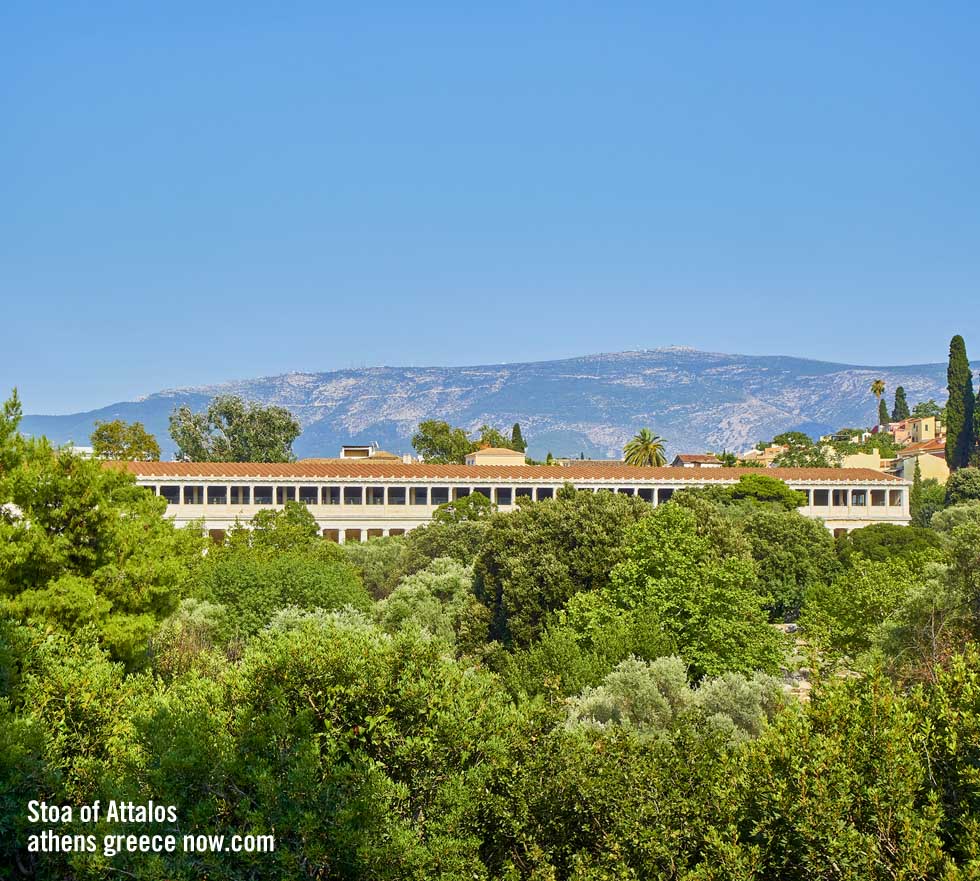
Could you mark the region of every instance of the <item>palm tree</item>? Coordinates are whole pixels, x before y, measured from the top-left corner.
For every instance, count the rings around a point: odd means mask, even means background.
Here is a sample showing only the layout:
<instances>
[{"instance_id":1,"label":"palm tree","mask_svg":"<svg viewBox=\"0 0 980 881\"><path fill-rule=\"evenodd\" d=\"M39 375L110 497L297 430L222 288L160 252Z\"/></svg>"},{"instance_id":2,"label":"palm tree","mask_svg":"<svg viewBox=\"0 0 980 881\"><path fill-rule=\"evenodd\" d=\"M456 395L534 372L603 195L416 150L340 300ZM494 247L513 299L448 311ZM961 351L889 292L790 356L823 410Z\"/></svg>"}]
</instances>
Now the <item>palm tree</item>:
<instances>
[{"instance_id":1,"label":"palm tree","mask_svg":"<svg viewBox=\"0 0 980 881\"><path fill-rule=\"evenodd\" d=\"M880 420L881 404L881 400L886 390L886 386L883 380L879 378L872 382L870 389L871 393L876 397L876 407L878 415L875 420L875 424L879 424Z\"/></svg>"},{"instance_id":2,"label":"palm tree","mask_svg":"<svg viewBox=\"0 0 980 881\"><path fill-rule=\"evenodd\" d=\"M658 467L665 465L666 461L664 450L664 441L661 437L654 435L650 429L644 427L624 446L624 457L626 464L635 466Z\"/></svg>"}]
</instances>

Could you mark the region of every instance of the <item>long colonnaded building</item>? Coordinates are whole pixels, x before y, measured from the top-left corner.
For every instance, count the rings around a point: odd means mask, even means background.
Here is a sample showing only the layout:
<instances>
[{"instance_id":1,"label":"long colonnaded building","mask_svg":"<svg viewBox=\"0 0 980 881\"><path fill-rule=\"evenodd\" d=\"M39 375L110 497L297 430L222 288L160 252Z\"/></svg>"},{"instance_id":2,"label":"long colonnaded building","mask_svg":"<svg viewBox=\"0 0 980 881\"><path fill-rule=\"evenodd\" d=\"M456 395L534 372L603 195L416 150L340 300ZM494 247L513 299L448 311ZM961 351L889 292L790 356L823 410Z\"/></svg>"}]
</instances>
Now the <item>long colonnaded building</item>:
<instances>
[{"instance_id":1,"label":"long colonnaded building","mask_svg":"<svg viewBox=\"0 0 980 881\"><path fill-rule=\"evenodd\" d=\"M767 469L603 466L591 464L560 466L494 464L507 456L469 457L470 463L482 459L486 464L446 465L406 463L395 458L381 462L373 458L316 460L278 463L115 462L106 464L132 473L139 484L168 500L167 514L179 524L201 522L216 537L239 522L245 523L261 510L283 506L288 500L305 504L315 518L324 537L340 542L360 541L379 536L398 535L429 522L437 506L479 491L503 511L512 510L521 499L551 499L566 482L579 490L616 492L638 497L654 505L665 503L678 489L735 484L747 474L761 474L781 480L805 494L806 504L799 509L803 515L821 519L835 535L878 522L909 524L909 481L871 469L771 468Z\"/></svg>"}]
</instances>

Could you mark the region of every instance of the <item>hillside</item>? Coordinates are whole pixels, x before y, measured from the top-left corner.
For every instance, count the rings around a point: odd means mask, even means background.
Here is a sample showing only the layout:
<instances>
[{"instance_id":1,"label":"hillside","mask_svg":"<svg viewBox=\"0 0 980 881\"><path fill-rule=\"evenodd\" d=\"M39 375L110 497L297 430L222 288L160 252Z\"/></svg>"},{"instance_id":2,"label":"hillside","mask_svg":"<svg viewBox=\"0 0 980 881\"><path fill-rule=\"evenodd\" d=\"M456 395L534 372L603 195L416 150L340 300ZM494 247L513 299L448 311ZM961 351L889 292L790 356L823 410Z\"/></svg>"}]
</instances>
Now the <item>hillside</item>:
<instances>
[{"instance_id":1,"label":"hillside","mask_svg":"<svg viewBox=\"0 0 980 881\"><path fill-rule=\"evenodd\" d=\"M409 452L411 435L420 419L439 418L473 429L485 422L507 429L519 420L532 456L557 455L616 456L627 438L642 426L650 426L667 440L669 453L710 449L742 450L783 430L798 429L814 435L847 425L872 423L877 409L867 388L875 377L885 379L889 402L897 384L905 387L910 404L931 398L945 400L946 364L893 367L844 365L783 356L750 356L709 353L681 347L578 357L564 360L461 367L382 367L284 375L154 393L138 401L117 403L97 410L61 416L26 415L21 428L27 433L45 434L54 442L86 443L96 419L140 420L156 435L168 459L173 450L167 430L168 414L181 402L200 409L217 393L234 393L248 399L285 406L295 414L305 429L293 448L298 456L335 455L341 443L375 441L393 452Z\"/></svg>"}]
</instances>

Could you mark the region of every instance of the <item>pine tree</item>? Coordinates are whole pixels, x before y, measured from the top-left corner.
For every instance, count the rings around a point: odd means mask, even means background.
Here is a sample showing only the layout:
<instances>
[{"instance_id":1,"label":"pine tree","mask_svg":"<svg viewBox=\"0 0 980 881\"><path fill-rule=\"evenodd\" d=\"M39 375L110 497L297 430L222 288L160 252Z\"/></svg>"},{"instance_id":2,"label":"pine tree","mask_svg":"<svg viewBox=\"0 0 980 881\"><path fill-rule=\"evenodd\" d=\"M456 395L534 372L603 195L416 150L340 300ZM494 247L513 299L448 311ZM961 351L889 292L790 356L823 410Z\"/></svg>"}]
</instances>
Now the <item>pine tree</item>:
<instances>
[{"instance_id":1,"label":"pine tree","mask_svg":"<svg viewBox=\"0 0 980 881\"><path fill-rule=\"evenodd\" d=\"M946 446L946 461L951 471L968 465L974 448L974 417L975 401L972 378L963 337L957 334L951 340L949 354L948 377L948 387L949 397L947 405L946 426L947 431Z\"/></svg>"},{"instance_id":2,"label":"pine tree","mask_svg":"<svg viewBox=\"0 0 980 881\"><path fill-rule=\"evenodd\" d=\"M910 418L910 412L906 397L905 391L902 386L897 386L895 395L894 407L892 413L892 421L900 421Z\"/></svg>"},{"instance_id":3,"label":"pine tree","mask_svg":"<svg viewBox=\"0 0 980 881\"><path fill-rule=\"evenodd\" d=\"M515 422L512 429L511 440L511 445L513 449L522 452L526 452L527 445L523 438L519 423Z\"/></svg>"},{"instance_id":4,"label":"pine tree","mask_svg":"<svg viewBox=\"0 0 980 881\"><path fill-rule=\"evenodd\" d=\"M920 463L917 456L916 460L913 478L913 484L910 493L910 513L913 518L916 517L921 508L922 500L922 480Z\"/></svg>"},{"instance_id":5,"label":"pine tree","mask_svg":"<svg viewBox=\"0 0 980 881\"><path fill-rule=\"evenodd\" d=\"M879 409L878 420L880 425L887 425L890 420L887 405L884 399L879 400Z\"/></svg>"}]
</instances>

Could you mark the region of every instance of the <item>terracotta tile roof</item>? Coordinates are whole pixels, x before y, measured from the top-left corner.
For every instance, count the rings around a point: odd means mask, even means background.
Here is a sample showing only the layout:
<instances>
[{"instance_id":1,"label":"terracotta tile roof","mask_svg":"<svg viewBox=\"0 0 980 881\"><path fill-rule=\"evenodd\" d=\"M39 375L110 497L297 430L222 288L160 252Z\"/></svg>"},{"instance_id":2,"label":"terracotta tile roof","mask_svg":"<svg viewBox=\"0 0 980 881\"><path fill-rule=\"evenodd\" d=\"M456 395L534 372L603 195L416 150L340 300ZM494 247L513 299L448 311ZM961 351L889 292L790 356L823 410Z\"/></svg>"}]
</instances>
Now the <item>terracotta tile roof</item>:
<instances>
[{"instance_id":1,"label":"terracotta tile roof","mask_svg":"<svg viewBox=\"0 0 980 881\"><path fill-rule=\"evenodd\" d=\"M496 479L560 482L576 480L629 482L633 481L690 482L697 484L712 481L733 482L742 477L756 474L794 482L806 481L821 482L833 481L905 483L901 479L872 469L796 468L753 469L725 467L706 469L693 469L681 467L648 467L589 465L545 466L523 465L445 465L392 462L380 463L366 459L324 462L256 463L145 462L104 462L105 467L126 471L142 478L287 479L309 478L314 479L466 479L478 484L481 480Z\"/></svg>"},{"instance_id":2,"label":"terracotta tile roof","mask_svg":"<svg viewBox=\"0 0 980 881\"><path fill-rule=\"evenodd\" d=\"M899 452L899 457L903 458L921 453L932 453L941 452L945 453L945 441L940 439L931 439L931 440L910 444L902 448Z\"/></svg>"},{"instance_id":3,"label":"terracotta tile roof","mask_svg":"<svg viewBox=\"0 0 980 881\"><path fill-rule=\"evenodd\" d=\"M716 463L721 464L719 459L715 456L711 454L678 454L674 461L705 464L704 463L712 464Z\"/></svg>"}]
</instances>

